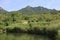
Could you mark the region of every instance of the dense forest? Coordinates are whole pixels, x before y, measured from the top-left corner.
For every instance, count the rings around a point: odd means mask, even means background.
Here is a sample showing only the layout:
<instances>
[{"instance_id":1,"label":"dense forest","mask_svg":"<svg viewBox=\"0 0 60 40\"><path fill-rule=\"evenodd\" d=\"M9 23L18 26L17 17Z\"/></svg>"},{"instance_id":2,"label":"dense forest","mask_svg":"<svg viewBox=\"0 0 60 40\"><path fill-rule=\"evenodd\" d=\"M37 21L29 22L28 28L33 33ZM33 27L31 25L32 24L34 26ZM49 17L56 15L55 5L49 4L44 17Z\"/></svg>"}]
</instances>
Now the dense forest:
<instances>
[{"instance_id":1,"label":"dense forest","mask_svg":"<svg viewBox=\"0 0 60 40\"><path fill-rule=\"evenodd\" d=\"M4 28L11 27L12 28L17 27L21 27L22 28L23 26L23 29L27 28L28 29L30 25L33 29L33 27L37 27L41 28L45 27L50 28L54 28L59 29L60 23L60 11L58 11L54 9L48 9L43 7L37 6L39 7L33 7L27 6L27 7L17 11L13 11L9 12L0 7L0 28Z\"/></svg>"},{"instance_id":2,"label":"dense forest","mask_svg":"<svg viewBox=\"0 0 60 40\"><path fill-rule=\"evenodd\" d=\"M60 11L59 10L55 10L55 9L49 9L39 6L38 7L30 7L30 6L27 6L27 7L23 8L21 10L18 10L18 11L11 11L11 12L9 12L0 7L0 31L2 28L3 30L7 29L8 31L9 29L16 29L16 28L19 29L19 28L22 29L23 32L25 31L27 31L31 33L30 30L35 30L37 32L37 30L42 30L43 29L43 30L47 30L48 31L48 30L53 30L54 29L55 31L58 30L59 33L59 30L60 30ZM25 30L23 31L23 30ZM44 32L46 32L44 31ZM53 31L55 33L54 31ZM15 31L16 32L16 31Z\"/></svg>"}]
</instances>

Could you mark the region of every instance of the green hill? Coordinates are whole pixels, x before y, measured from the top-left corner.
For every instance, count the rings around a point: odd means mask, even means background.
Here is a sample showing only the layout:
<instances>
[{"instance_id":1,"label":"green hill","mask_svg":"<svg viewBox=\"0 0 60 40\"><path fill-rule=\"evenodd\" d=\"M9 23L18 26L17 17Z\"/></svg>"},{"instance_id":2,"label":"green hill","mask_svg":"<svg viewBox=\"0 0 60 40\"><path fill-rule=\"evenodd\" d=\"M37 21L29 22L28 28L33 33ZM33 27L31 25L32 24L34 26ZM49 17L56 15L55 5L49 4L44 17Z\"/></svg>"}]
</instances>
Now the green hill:
<instances>
[{"instance_id":1,"label":"green hill","mask_svg":"<svg viewBox=\"0 0 60 40\"><path fill-rule=\"evenodd\" d=\"M26 6L28 7L22 8L21 10L17 10L20 12L26 14L30 14L41 13L46 13L50 12L54 12L58 11L54 9L50 9L43 7L40 6L36 7Z\"/></svg>"},{"instance_id":2,"label":"green hill","mask_svg":"<svg viewBox=\"0 0 60 40\"><path fill-rule=\"evenodd\" d=\"M1 12L0 17L0 28L3 28L4 29L9 27L10 28L18 27L26 29L29 29L30 27L35 28L33 27L45 28L43 27L50 28L60 29L60 12L54 9L50 9L38 6L39 7L32 7L28 6L26 8L22 8L22 9L17 11L5 12L7 11L1 8L0 9L0 14ZM3 13L4 13L4 14L3 15ZM31 15L30 16L30 14L31 14Z\"/></svg>"}]
</instances>

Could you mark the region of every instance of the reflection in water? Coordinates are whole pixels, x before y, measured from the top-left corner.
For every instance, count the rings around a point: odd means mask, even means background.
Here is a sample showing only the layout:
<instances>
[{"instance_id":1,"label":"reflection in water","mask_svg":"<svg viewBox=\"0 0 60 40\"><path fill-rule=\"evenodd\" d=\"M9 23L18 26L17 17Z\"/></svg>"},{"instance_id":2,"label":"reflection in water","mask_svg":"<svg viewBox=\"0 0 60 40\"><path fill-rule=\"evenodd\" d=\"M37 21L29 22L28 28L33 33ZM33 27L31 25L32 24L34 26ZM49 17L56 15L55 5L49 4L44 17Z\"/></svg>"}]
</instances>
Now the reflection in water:
<instances>
[{"instance_id":1,"label":"reflection in water","mask_svg":"<svg viewBox=\"0 0 60 40\"><path fill-rule=\"evenodd\" d=\"M0 40L48 40L48 38L36 35L24 34L0 34Z\"/></svg>"}]
</instances>

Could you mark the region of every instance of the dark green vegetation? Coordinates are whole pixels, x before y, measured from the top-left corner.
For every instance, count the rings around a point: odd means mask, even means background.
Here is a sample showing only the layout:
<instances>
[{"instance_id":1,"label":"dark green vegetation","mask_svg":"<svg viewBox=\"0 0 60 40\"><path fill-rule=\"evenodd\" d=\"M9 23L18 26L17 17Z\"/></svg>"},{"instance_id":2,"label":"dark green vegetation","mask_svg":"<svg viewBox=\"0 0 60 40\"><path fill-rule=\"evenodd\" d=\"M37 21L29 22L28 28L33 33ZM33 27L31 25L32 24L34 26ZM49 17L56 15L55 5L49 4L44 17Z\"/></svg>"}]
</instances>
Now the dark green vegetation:
<instances>
[{"instance_id":1,"label":"dark green vegetation","mask_svg":"<svg viewBox=\"0 0 60 40\"><path fill-rule=\"evenodd\" d=\"M17 11L14 11L8 12L1 8L0 9L0 31L12 33L22 33L20 32L25 33L34 34L47 36L48 37L52 39L52 40L56 40L55 39L57 35L57 34L60 35L57 33L60 33L59 31L60 29L60 11L58 11L54 9L49 9L42 7L38 6L40 7L33 7L27 6L27 7ZM57 39L59 40L59 38Z\"/></svg>"},{"instance_id":2,"label":"dark green vegetation","mask_svg":"<svg viewBox=\"0 0 60 40\"><path fill-rule=\"evenodd\" d=\"M26 31L16 27L12 29L7 28L6 31L7 35L9 33L22 33L33 34L46 37L51 39L52 40L56 40L57 34L58 36L58 31L53 29L51 30L48 29L48 30L45 28L42 29L42 30L37 27L32 28L34 29L29 29Z\"/></svg>"}]
</instances>

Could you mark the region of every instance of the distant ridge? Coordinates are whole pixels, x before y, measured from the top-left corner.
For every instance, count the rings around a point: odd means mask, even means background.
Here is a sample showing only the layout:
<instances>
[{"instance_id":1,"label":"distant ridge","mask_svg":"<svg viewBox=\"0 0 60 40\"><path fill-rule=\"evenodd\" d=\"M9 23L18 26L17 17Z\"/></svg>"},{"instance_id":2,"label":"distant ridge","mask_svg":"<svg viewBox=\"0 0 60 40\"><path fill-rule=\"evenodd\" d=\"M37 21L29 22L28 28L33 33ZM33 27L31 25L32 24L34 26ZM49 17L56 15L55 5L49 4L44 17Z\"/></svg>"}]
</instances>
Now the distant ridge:
<instances>
[{"instance_id":1,"label":"distant ridge","mask_svg":"<svg viewBox=\"0 0 60 40\"><path fill-rule=\"evenodd\" d=\"M28 7L23 8L20 10L18 10L19 12L27 14L36 13L44 13L53 12L54 10L54 12L58 11L54 9L50 9L43 7L40 6L36 7L26 6Z\"/></svg>"},{"instance_id":2,"label":"distant ridge","mask_svg":"<svg viewBox=\"0 0 60 40\"><path fill-rule=\"evenodd\" d=\"M4 10L1 6L0 9L0 13L5 13L9 11Z\"/></svg>"},{"instance_id":3,"label":"distant ridge","mask_svg":"<svg viewBox=\"0 0 60 40\"><path fill-rule=\"evenodd\" d=\"M52 12L56 12L58 11L54 9L50 9L43 7L40 6L36 7L27 6L27 7L21 9L16 12L20 12L24 14L28 14L39 13L48 13ZM9 11L4 10L1 6L0 9L0 13L5 13ZM11 12L12 12L12 11L11 10Z\"/></svg>"}]
</instances>

